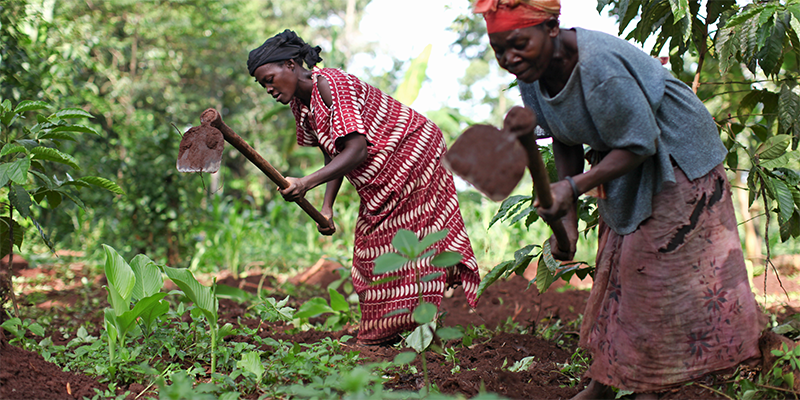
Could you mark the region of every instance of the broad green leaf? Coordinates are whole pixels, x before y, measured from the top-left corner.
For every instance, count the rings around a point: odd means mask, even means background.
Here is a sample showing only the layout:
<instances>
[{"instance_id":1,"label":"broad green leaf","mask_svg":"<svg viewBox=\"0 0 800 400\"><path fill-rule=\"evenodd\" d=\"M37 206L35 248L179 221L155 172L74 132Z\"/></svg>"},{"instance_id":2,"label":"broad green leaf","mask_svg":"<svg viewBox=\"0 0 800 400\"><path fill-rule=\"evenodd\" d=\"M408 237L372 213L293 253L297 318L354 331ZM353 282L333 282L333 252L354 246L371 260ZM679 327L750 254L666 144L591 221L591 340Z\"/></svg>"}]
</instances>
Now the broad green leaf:
<instances>
[{"instance_id":1,"label":"broad green leaf","mask_svg":"<svg viewBox=\"0 0 800 400\"><path fill-rule=\"evenodd\" d=\"M535 361L535 357L533 356L523 357L521 360L515 362L512 366L508 368L508 371L513 372L523 372L528 370Z\"/></svg>"},{"instance_id":2,"label":"broad green leaf","mask_svg":"<svg viewBox=\"0 0 800 400\"><path fill-rule=\"evenodd\" d=\"M195 305L197 307L202 310L209 319L209 324L215 326L218 318L217 309L218 311L217 301L210 288L199 283L193 275L188 269L181 269L164 266L163 269L169 279L173 281Z\"/></svg>"},{"instance_id":3,"label":"broad green leaf","mask_svg":"<svg viewBox=\"0 0 800 400\"><path fill-rule=\"evenodd\" d=\"M398 86L393 97L405 105L409 106L415 101L426 78L426 72L432 48L432 44L428 44L418 56L412 60L404 76L403 80Z\"/></svg>"},{"instance_id":4,"label":"broad green leaf","mask_svg":"<svg viewBox=\"0 0 800 400\"><path fill-rule=\"evenodd\" d=\"M419 246L423 251L435 243L445 238L450 230L444 229L439 231L432 233L423 238L420 242Z\"/></svg>"},{"instance_id":5,"label":"broad green leaf","mask_svg":"<svg viewBox=\"0 0 800 400\"><path fill-rule=\"evenodd\" d=\"M148 334L153 331L153 327L156 320L161 316L165 314L169 311L169 303L163 300L159 300L158 302L154 303L152 307L150 307L142 312L140 316L145 325ZM161 295L161 293L158 293L153 296Z\"/></svg>"},{"instance_id":6,"label":"broad green leaf","mask_svg":"<svg viewBox=\"0 0 800 400\"><path fill-rule=\"evenodd\" d=\"M99 133L93 128L87 126L74 124L68 124L66 125L60 125L51 129L50 129L48 133L69 132L91 133L92 134L99 135ZM43 135L39 138L44 138Z\"/></svg>"},{"instance_id":7,"label":"broad green leaf","mask_svg":"<svg viewBox=\"0 0 800 400\"><path fill-rule=\"evenodd\" d=\"M380 279L373 281L368 284L371 286L376 286L380 285L397 280L405 278L402 276L396 276L398 275L393 276L389 275L391 276L386 276Z\"/></svg>"},{"instance_id":8,"label":"broad green leaf","mask_svg":"<svg viewBox=\"0 0 800 400\"><path fill-rule=\"evenodd\" d=\"M45 331L43 327L39 324L37 323L33 323L29 325L28 325L27 329L32 333L37 336L41 336L40 337L45 335Z\"/></svg>"},{"instance_id":9,"label":"broad green leaf","mask_svg":"<svg viewBox=\"0 0 800 400\"><path fill-rule=\"evenodd\" d=\"M29 111L44 109L51 107L47 102L38 101L22 100L17 106L14 110L14 113L20 114Z\"/></svg>"},{"instance_id":10,"label":"broad green leaf","mask_svg":"<svg viewBox=\"0 0 800 400\"><path fill-rule=\"evenodd\" d=\"M9 227L11 227L13 231L13 243L19 248L21 248L24 237L24 230L18 222L6 216L7 217L0 217L0 258L7 256L10 252L10 246Z\"/></svg>"},{"instance_id":11,"label":"broad green leaf","mask_svg":"<svg viewBox=\"0 0 800 400\"><path fill-rule=\"evenodd\" d=\"M8 195L9 200L19 214L24 218L28 218L31 216L30 212L30 208L32 204L31 198L29 194L22 186L16 185L11 185Z\"/></svg>"},{"instance_id":12,"label":"broad green leaf","mask_svg":"<svg viewBox=\"0 0 800 400\"><path fill-rule=\"evenodd\" d=\"M780 126L782 131L778 133L785 134L794 126L800 125L800 96L793 92L791 88L785 83L781 85L778 106L778 117Z\"/></svg>"},{"instance_id":13,"label":"broad green leaf","mask_svg":"<svg viewBox=\"0 0 800 400\"><path fill-rule=\"evenodd\" d=\"M238 367L254 375L255 375L257 382L260 382L263 377L265 370L260 357L261 352L257 351L252 351L242 354L241 360L237 361L237 367Z\"/></svg>"},{"instance_id":14,"label":"broad green leaf","mask_svg":"<svg viewBox=\"0 0 800 400\"><path fill-rule=\"evenodd\" d=\"M326 313L333 313L334 311L328 304L326 300L319 297L315 297L305 302L294 315L295 318L309 318L317 316Z\"/></svg>"},{"instance_id":15,"label":"broad green leaf","mask_svg":"<svg viewBox=\"0 0 800 400\"><path fill-rule=\"evenodd\" d=\"M536 286L540 293L544 293L555 280L554 272L549 269L546 264L544 260L544 253L539 259L537 270L537 274L535 280Z\"/></svg>"},{"instance_id":16,"label":"broad green leaf","mask_svg":"<svg viewBox=\"0 0 800 400\"><path fill-rule=\"evenodd\" d=\"M434 325L431 323L429 324L424 324L419 326L405 339L407 345L413 349L418 353L421 353L426 350L432 341L434 336L430 325Z\"/></svg>"},{"instance_id":17,"label":"broad green leaf","mask_svg":"<svg viewBox=\"0 0 800 400\"><path fill-rule=\"evenodd\" d=\"M443 327L436 330L436 335L440 338L445 341L463 338L463 333L459 329L451 327Z\"/></svg>"},{"instance_id":18,"label":"broad green leaf","mask_svg":"<svg viewBox=\"0 0 800 400\"><path fill-rule=\"evenodd\" d=\"M21 185L27 181L27 173L30 167L31 159L27 157L19 158L12 162L0 164L0 186L5 186L10 180Z\"/></svg>"},{"instance_id":19,"label":"broad green leaf","mask_svg":"<svg viewBox=\"0 0 800 400\"><path fill-rule=\"evenodd\" d=\"M435 273L428 274L420 278L420 281L424 282L428 282L438 278L445 274L442 272L433 272Z\"/></svg>"},{"instance_id":20,"label":"broad green leaf","mask_svg":"<svg viewBox=\"0 0 800 400\"><path fill-rule=\"evenodd\" d=\"M341 312L349 312L350 308L348 303L344 296L333 288L329 288L330 304L331 308L336 311Z\"/></svg>"},{"instance_id":21,"label":"broad green leaf","mask_svg":"<svg viewBox=\"0 0 800 400\"><path fill-rule=\"evenodd\" d=\"M758 164L763 168L772 169L786 166L792 161L800 158L800 152L793 151L791 152L787 152L776 158L770 160L766 160Z\"/></svg>"},{"instance_id":22,"label":"broad green leaf","mask_svg":"<svg viewBox=\"0 0 800 400\"><path fill-rule=\"evenodd\" d=\"M419 241L415 233L409 230L403 229L399 229L392 241L392 245L402 254L412 259L418 256L424 249L418 249L419 245Z\"/></svg>"},{"instance_id":23,"label":"broad green leaf","mask_svg":"<svg viewBox=\"0 0 800 400\"><path fill-rule=\"evenodd\" d=\"M410 260L396 253L386 253L376 258L374 262L373 274L380 275L385 273L394 272L399 270Z\"/></svg>"},{"instance_id":24,"label":"broad green leaf","mask_svg":"<svg viewBox=\"0 0 800 400\"><path fill-rule=\"evenodd\" d=\"M786 184L782 180L775 178L771 178L772 184L774 189L779 210L779 214L783 221L788 221L794 212L794 203L792 194Z\"/></svg>"},{"instance_id":25,"label":"broad green leaf","mask_svg":"<svg viewBox=\"0 0 800 400\"><path fill-rule=\"evenodd\" d=\"M0 324L0 328L1 327L11 332L15 336L20 336L20 332L18 327L22 325L22 321L18 317L14 317Z\"/></svg>"},{"instance_id":26,"label":"broad green leaf","mask_svg":"<svg viewBox=\"0 0 800 400\"><path fill-rule=\"evenodd\" d=\"M151 310L160 306L160 302L168 293L157 293L153 295L142 299L137 302L131 310L127 311L121 315L117 316L118 325L117 326L121 338L125 336L127 332L139 317Z\"/></svg>"},{"instance_id":27,"label":"broad green leaf","mask_svg":"<svg viewBox=\"0 0 800 400\"><path fill-rule=\"evenodd\" d=\"M78 181L84 182L107 190L113 193L123 195L125 194L123 190L115 183L105 178L92 176L87 176L78 179Z\"/></svg>"},{"instance_id":28,"label":"broad green leaf","mask_svg":"<svg viewBox=\"0 0 800 400\"><path fill-rule=\"evenodd\" d=\"M800 207L800 191L797 186L789 186L790 191L792 195L795 204L799 209Z\"/></svg>"},{"instance_id":29,"label":"broad green leaf","mask_svg":"<svg viewBox=\"0 0 800 400\"><path fill-rule=\"evenodd\" d=\"M422 324L428 323L433 321L436 315L437 311L437 307L431 303L425 302L421 302L415 309L412 315L414 319L417 323Z\"/></svg>"},{"instance_id":30,"label":"broad green leaf","mask_svg":"<svg viewBox=\"0 0 800 400\"><path fill-rule=\"evenodd\" d=\"M503 201L500 208L497 212L493 217L489 224L488 228L490 228L497 222L501 220L506 219L512 215L520 209L524 204L532 201L532 196L516 195L515 196L511 196Z\"/></svg>"},{"instance_id":31,"label":"broad green leaf","mask_svg":"<svg viewBox=\"0 0 800 400\"><path fill-rule=\"evenodd\" d=\"M768 160L776 158L784 154L788 146L791 142L791 136L787 135L776 135L768 139L762 144L759 147L756 151L756 153L761 160Z\"/></svg>"},{"instance_id":32,"label":"broad green leaf","mask_svg":"<svg viewBox=\"0 0 800 400\"><path fill-rule=\"evenodd\" d=\"M77 137L68 132L47 132L36 137L41 140L66 140L75 141Z\"/></svg>"},{"instance_id":33,"label":"broad green leaf","mask_svg":"<svg viewBox=\"0 0 800 400\"><path fill-rule=\"evenodd\" d=\"M70 155L53 148L39 146L32 149L30 151L33 156L33 158L56 162L67 165L79 171L80 167L77 163L76 159Z\"/></svg>"},{"instance_id":34,"label":"broad green leaf","mask_svg":"<svg viewBox=\"0 0 800 400\"><path fill-rule=\"evenodd\" d=\"M557 270L557 269L561 267L561 263L553 257L551 249L549 240L545 240L542 246L542 252L541 256L544 261L546 266L550 272L554 274Z\"/></svg>"},{"instance_id":35,"label":"broad green leaf","mask_svg":"<svg viewBox=\"0 0 800 400\"><path fill-rule=\"evenodd\" d=\"M800 237L800 213L796 209L791 217L787 220L782 222L780 225L780 237L782 242L786 242L788 240L793 237Z\"/></svg>"},{"instance_id":36,"label":"broad green leaf","mask_svg":"<svg viewBox=\"0 0 800 400\"><path fill-rule=\"evenodd\" d=\"M393 316L402 314L410 312L411 311L406 308L404 308L400 309L394 310L383 315L381 318L388 318Z\"/></svg>"},{"instance_id":37,"label":"broad green leaf","mask_svg":"<svg viewBox=\"0 0 800 400\"><path fill-rule=\"evenodd\" d=\"M670 5L675 22L681 19L686 15L689 10L688 0L669 0Z\"/></svg>"},{"instance_id":38,"label":"broad green leaf","mask_svg":"<svg viewBox=\"0 0 800 400\"><path fill-rule=\"evenodd\" d=\"M776 75L780 69L783 52L783 44L785 37L785 26L780 18L769 19L767 27L771 31L759 53L760 59L759 64L767 75ZM762 23L762 29L768 29L763 27ZM768 11L763 12L767 13Z\"/></svg>"},{"instance_id":39,"label":"broad green leaf","mask_svg":"<svg viewBox=\"0 0 800 400\"><path fill-rule=\"evenodd\" d=\"M142 254L138 254L130 261L130 266L136 278L135 284L132 293L132 299L137 300L151 296L161 290L164 282L161 270L158 267L150 258Z\"/></svg>"},{"instance_id":40,"label":"broad green leaf","mask_svg":"<svg viewBox=\"0 0 800 400\"><path fill-rule=\"evenodd\" d=\"M431 260L431 264L438 267L446 267L453 266L459 263L462 259L463 255L456 252L446 251L437 255Z\"/></svg>"},{"instance_id":41,"label":"broad green leaf","mask_svg":"<svg viewBox=\"0 0 800 400\"><path fill-rule=\"evenodd\" d=\"M479 284L477 291L476 297L479 298L486 289L498 279L508 272L514 265L514 260L508 260L499 264L492 268L483 278Z\"/></svg>"},{"instance_id":42,"label":"broad green leaf","mask_svg":"<svg viewBox=\"0 0 800 400\"><path fill-rule=\"evenodd\" d=\"M109 295L109 302L112 306L116 317L130 310L130 302L131 296L135 282L135 276L131 268L119 254L110 246L103 244L106 255L104 270L108 283L107 288Z\"/></svg>"},{"instance_id":43,"label":"broad green leaf","mask_svg":"<svg viewBox=\"0 0 800 400\"><path fill-rule=\"evenodd\" d=\"M397 365L403 365L411 363L416 357L416 353L412 352L401 352L394 357L393 363Z\"/></svg>"},{"instance_id":44,"label":"broad green leaf","mask_svg":"<svg viewBox=\"0 0 800 400\"><path fill-rule=\"evenodd\" d=\"M66 108L56 112L48 117L47 118L48 120L59 119L84 118L94 118L91 114L81 109L77 108Z\"/></svg>"},{"instance_id":45,"label":"broad green leaf","mask_svg":"<svg viewBox=\"0 0 800 400\"><path fill-rule=\"evenodd\" d=\"M679 27L680 31L681 43L685 43L691 36L691 12L688 4L688 0L669 0L671 9L673 14L676 27Z\"/></svg>"},{"instance_id":46,"label":"broad green leaf","mask_svg":"<svg viewBox=\"0 0 800 400\"><path fill-rule=\"evenodd\" d=\"M741 14L735 16L727 21L725 25L726 28L730 28L740 24L758 14L762 11L762 8L752 5L748 5Z\"/></svg>"},{"instance_id":47,"label":"broad green leaf","mask_svg":"<svg viewBox=\"0 0 800 400\"><path fill-rule=\"evenodd\" d=\"M23 146L11 143L9 143L4 146L3 147L1 152L0 150L0 157L8 155L14 153L19 153L21 152L26 153L27 151L25 147Z\"/></svg>"}]
</instances>

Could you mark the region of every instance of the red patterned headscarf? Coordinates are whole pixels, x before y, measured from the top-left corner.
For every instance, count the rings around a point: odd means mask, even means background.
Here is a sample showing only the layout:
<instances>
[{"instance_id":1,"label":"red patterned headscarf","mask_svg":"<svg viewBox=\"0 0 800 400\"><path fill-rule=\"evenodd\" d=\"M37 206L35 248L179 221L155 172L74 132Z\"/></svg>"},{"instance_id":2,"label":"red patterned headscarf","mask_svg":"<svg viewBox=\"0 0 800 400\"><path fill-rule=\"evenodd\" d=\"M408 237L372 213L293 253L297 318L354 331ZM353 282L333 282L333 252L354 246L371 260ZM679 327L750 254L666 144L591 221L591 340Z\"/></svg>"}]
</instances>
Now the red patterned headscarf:
<instances>
[{"instance_id":1,"label":"red patterned headscarf","mask_svg":"<svg viewBox=\"0 0 800 400\"><path fill-rule=\"evenodd\" d=\"M487 25L488 33L501 32L537 25L560 14L560 0L477 0L473 12L483 14Z\"/></svg>"}]
</instances>

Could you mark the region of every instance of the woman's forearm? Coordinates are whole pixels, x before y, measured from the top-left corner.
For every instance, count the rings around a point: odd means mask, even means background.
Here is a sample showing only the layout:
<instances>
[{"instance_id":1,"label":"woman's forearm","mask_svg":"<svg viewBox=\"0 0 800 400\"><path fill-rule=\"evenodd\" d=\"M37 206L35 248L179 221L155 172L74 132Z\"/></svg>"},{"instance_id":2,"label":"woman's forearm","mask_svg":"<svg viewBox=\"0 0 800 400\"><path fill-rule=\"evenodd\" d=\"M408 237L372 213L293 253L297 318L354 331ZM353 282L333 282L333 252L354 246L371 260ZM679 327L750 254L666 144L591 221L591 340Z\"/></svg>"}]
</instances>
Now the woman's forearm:
<instances>
[{"instance_id":1,"label":"woman's forearm","mask_svg":"<svg viewBox=\"0 0 800 400\"><path fill-rule=\"evenodd\" d=\"M573 179L578 189L579 193L583 193L593 188L624 175L637 167L649 157L647 156L638 155L628 150L622 149L613 149L596 165L586 172L576 176Z\"/></svg>"},{"instance_id":2,"label":"woman's forearm","mask_svg":"<svg viewBox=\"0 0 800 400\"><path fill-rule=\"evenodd\" d=\"M336 157L330 158L324 167L317 171L303 178L306 182L306 186L309 190L324 183L339 180L339 186L341 183L341 179L348 173L355 169L365 161L368 155L366 139L364 135L352 133L343 138L343 149Z\"/></svg>"}]
</instances>

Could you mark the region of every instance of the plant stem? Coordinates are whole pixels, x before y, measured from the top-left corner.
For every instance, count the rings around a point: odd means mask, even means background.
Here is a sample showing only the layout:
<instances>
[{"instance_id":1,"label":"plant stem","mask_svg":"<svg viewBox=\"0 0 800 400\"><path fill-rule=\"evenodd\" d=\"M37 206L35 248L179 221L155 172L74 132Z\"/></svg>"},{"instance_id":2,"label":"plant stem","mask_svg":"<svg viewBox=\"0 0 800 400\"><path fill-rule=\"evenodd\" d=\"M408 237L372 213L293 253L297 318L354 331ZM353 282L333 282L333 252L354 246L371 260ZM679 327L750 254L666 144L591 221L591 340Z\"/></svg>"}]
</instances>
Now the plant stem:
<instances>
[{"instance_id":1,"label":"plant stem","mask_svg":"<svg viewBox=\"0 0 800 400\"><path fill-rule=\"evenodd\" d=\"M211 375L213 381L213 376L215 373L216 357L215 352L216 354L216 330L212 325L211 330L211 335L212 339L211 348Z\"/></svg>"},{"instance_id":2,"label":"plant stem","mask_svg":"<svg viewBox=\"0 0 800 400\"><path fill-rule=\"evenodd\" d=\"M424 378L425 385L428 391L429 394L430 392L430 384L428 372L427 370L426 353L424 350L422 354L421 352L421 361L423 370Z\"/></svg>"},{"instance_id":3,"label":"plant stem","mask_svg":"<svg viewBox=\"0 0 800 400\"><path fill-rule=\"evenodd\" d=\"M20 319L20 313L13 286L13 247L14 243L13 224L13 204L9 203L9 252L8 273L7 277L8 283L8 288L10 296L15 312L15 316Z\"/></svg>"},{"instance_id":4,"label":"plant stem","mask_svg":"<svg viewBox=\"0 0 800 400\"><path fill-rule=\"evenodd\" d=\"M703 388L713 392L726 398L731 400L735 400L733 398L720 391L708 386L698 382L694 382L693 384L697 385Z\"/></svg>"}]
</instances>

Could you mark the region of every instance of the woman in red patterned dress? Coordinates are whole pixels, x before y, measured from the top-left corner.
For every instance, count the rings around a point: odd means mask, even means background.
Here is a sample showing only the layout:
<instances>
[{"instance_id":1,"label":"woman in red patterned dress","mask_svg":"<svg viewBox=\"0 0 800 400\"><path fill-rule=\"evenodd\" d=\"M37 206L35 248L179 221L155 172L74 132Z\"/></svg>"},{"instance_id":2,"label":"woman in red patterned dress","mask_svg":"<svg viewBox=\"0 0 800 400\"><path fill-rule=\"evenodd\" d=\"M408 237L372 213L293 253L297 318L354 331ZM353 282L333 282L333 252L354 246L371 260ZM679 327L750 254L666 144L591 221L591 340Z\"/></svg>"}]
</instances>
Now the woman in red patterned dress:
<instances>
[{"instance_id":1,"label":"woman in red patterned dress","mask_svg":"<svg viewBox=\"0 0 800 400\"><path fill-rule=\"evenodd\" d=\"M289 29L267 40L261 47L249 52L248 71L279 103L290 104L296 120L298 145L319 146L325 158L325 166L303 178L287 178L291 185L280 192L287 201L294 201L316 186L327 183L321 214L332 219L334 202L344 176L352 183L361 198L355 234L352 276L355 289L359 296L362 318L357 338L359 343L368 345L396 343L401 333L416 326L409 312L383 318L386 313L405 308L413 309L418 303L418 289L415 279L416 268L423 275L438 271L446 272L437 279L422 284L423 300L439 306L446 287L462 283L469 305L476 306L476 290L480 280L476 263L460 212L452 177L439 160L446 150L441 131L430 120L377 89L338 69L313 67L321 60L319 47L311 47ZM453 251L462 254L461 263L445 270L431 265L429 258L392 274L403 278L377 285L370 284L384 276L373 275L374 258L392 250L391 241L398 229L409 229L421 237L445 229L450 230L445 238L434 245L437 251ZM329 235L334 233L320 228L321 233ZM304 61L311 69L303 67Z\"/></svg>"}]
</instances>

